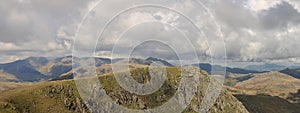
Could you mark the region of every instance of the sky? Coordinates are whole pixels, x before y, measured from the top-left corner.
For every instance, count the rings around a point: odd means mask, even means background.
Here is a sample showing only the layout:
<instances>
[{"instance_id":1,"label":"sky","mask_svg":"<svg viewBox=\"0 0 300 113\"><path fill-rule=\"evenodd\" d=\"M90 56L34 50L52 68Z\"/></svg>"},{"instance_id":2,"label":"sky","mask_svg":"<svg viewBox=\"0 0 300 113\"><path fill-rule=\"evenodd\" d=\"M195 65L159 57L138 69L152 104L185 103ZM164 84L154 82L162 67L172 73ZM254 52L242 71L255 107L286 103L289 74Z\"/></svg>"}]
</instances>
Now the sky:
<instances>
[{"instance_id":1,"label":"sky","mask_svg":"<svg viewBox=\"0 0 300 113\"><path fill-rule=\"evenodd\" d=\"M103 33L101 39L96 40L102 27L104 27L114 15L136 3L151 3L158 0L105 0L100 2L98 0L2 0L0 3L0 54L1 52L0 62L3 63L25 58L31 56L37 56L54 57L71 55L75 38L76 47L82 51L88 50L93 47L95 42L97 42L96 55L103 57L111 57L111 53L118 57L125 57L129 55L134 55L142 57L153 56L171 60L180 58L183 59L191 59L195 54L204 59L209 59L212 55L216 58L224 58L225 51L227 61L238 62L300 62L300 2L297 0L175 0L159 0L175 11L162 8L145 7L133 9L118 15L117 19L113 20ZM194 25L201 27L200 31L204 32L205 36L197 31ZM195 6L194 1L201 2L204 6ZM190 18L195 23L190 23L185 16ZM176 11L183 12L183 16L176 12Z\"/></svg>"}]
</instances>

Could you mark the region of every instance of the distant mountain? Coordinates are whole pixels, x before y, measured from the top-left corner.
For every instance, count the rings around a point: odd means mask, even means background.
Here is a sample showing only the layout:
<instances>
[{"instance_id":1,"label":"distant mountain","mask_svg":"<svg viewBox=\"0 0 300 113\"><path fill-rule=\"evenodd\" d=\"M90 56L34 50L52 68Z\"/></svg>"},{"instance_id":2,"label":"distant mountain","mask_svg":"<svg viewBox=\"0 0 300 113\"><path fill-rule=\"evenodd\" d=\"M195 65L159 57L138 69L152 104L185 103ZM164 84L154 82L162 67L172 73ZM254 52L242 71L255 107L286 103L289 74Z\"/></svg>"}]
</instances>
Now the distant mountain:
<instances>
[{"instance_id":1,"label":"distant mountain","mask_svg":"<svg viewBox=\"0 0 300 113\"><path fill-rule=\"evenodd\" d=\"M101 66L105 64L111 64L112 62L112 60L107 58L97 58L96 56L95 61L95 66Z\"/></svg>"},{"instance_id":2,"label":"distant mountain","mask_svg":"<svg viewBox=\"0 0 300 113\"><path fill-rule=\"evenodd\" d=\"M286 68L288 69L285 69L279 72L284 73L293 77L300 79L300 68L296 69L292 69Z\"/></svg>"},{"instance_id":3,"label":"distant mountain","mask_svg":"<svg viewBox=\"0 0 300 113\"><path fill-rule=\"evenodd\" d=\"M133 58L129 59L129 64L125 59L109 60L111 59L99 58L95 58L96 60L96 72L99 76L104 74L111 73L112 71L112 64L116 65L122 65L127 66L131 69L145 67L150 65L152 61L148 61L146 60ZM73 72L71 71L69 71L65 73L60 75L60 76L53 79L50 81L62 80L73 79ZM77 68L72 71L82 72L86 70L81 68ZM111 64L111 62L112 62L114 63Z\"/></svg>"},{"instance_id":4,"label":"distant mountain","mask_svg":"<svg viewBox=\"0 0 300 113\"><path fill-rule=\"evenodd\" d=\"M49 76L49 80L58 80L73 79L73 74L72 69L73 69L72 65L72 56L68 56L64 57L58 58L53 61L49 62L48 64L41 68L40 67L40 71L44 74ZM98 58L96 57L94 58L95 62L95 67L101 67L102 65L109 64L112 62L111 59L103 58ZM88 60L90 60L90 58L81 58L73 57L75 60L76 58L76 62L84 62ZM81 69L77 69L75 66L75 70L79 70Z\"/></svg>"},{"instance_id":5,"label":"distant mountain","mask_svg":"<svg viewBox=\"0 0 300 113\"><path fill-rule=\"evenodd\" d=\"M72 68L72 56L65 56L67 57L63 57L57 58L53 60L48 62L48 63L43 66L39 68L38 69L39 73L40 72L48 78L55 78L61 75L62 74L67 72L71 70Z\"/></svg>"},{"instance_id":6,"label":"distant mountain","mask_svg":"<svg viewBox=\"0 0 300 113\"><path fill-rule=\"evenodd\" d=\"M15 76L18 79L22 81L32 82L34 81L38 81L42 79L44 75L38 71L37 72L37 68L38 68L44 65L49 62L48 61L47 58L43 57L30 57L23 60L20 60L13 62L5 64L0 64L0 70L1 70L6 73L8 73Z\"/></svg>"},{"instance_id":7,"label":"distant mountain","mask_svg":"<svg viewBox=\"0 0 300 113\"><path fill-rule=\"evenodd\" d=\"M17 87L22 86L26 84L28 83L21 82L18 78L17 79L14 75L7 73L6 73L1 70L0 71L0 92L5 91L5 90Z\"/></svg>"},{"instance_id":8,"label":"distant mountain","mask_svg":"<svg viewBox=\"0 0 300 113\"><path fill-rule=\"evenodd\" d=\"M16 82L21 81L13 75L5 72L2 71L4 70L0 70L0 82Z\"/></svg>"},{"instance_id":9,"label":"distant mountain","mask_svg":"<svg viewBox=\"0 0 300 113\"><path fill-rule=\"evenodd\" d=\"M258 71L262 72L265 71L279 71L284 69L288 67L285 66L276 64L268 63L264 63L266 64L258 65L249 65L244 68L244 69Z\"/></svg>"},{"instance_id":10,"label":"distant mountain","mask_svg":"<svg viewBox=\"0 0 300 113\"><path fill-rule=\"evenodd\" d=\"M215 65L211 66L213 65L206 63L200 63L198 64L193 64L193 66L196 66L203 70L204 70L210 74L211 74L212 69L213 67L214 71L216 71L217 74L218 72L218 71L222 71L226 70L226 73L242 74L258 73L261 73L257 71L252 71L239 68L235 68L225 67L219 65ZM221 73L223 72L219 72Z\"/></svg>"},{"instance_id":11,"label":"distant mountain","mask_svg":"<svg viewBox=\"0 0 300 113\"><path fill-rule=\"evenodd\" d=\"M149 61L148 61L144 59L134 58L128 58L130 59L125 59L121 60L118 62L115 63L125 63L136 64L149 65L153 62ZM128 60L130 61L127 61Z\"/></svg>"},{"instance_id":12,"label":"distant mountain","mask_svg":"<svg viewBox=\"0 0 300 113\"><path fill-rule=\"evenodd\" d=\"M138 64L147 65L151 65L151 63L158 62L162 63L164 66L174 66L165 60L157 58L152 57L148 57L147 59L136 58L122 59L114 59L113 58L112 63L127 63L127 62L131 64ZM129 62L127 61L128 59L129 61Z\"/></svg>"},{"instance_id":13,"label":"distant mountain","mask_svg":"<svg viewBox=\"0 0 300 113\"><path fill-rule=\"evenodd\" d=\"M43 57L30 57L23 60L20 60L13 62L5 64L0 64L0 71L13 75L18 80L26 82L34 82L44 80L62 79L60 78L63 77L64 79L68 79L73 78L71 72L72 68L72 58L76 59L76 61L83 62L91 58L80 58L69 56L64 56L66 57L61 57L51 60L47 60L47 58ZM95 66L101 68L98 68L100 74L104 74L104 72L111 72L111 68L107 68L100 67L106 64L117 63L127 63L125 59L115 59L99 58L95 57ZM150 57L146 59L141 59L133 58L129 59L129 64L144 65L149 65L153 62L156 61L160 62L166 66L172 66L171 64L164 60L156 58ZM133 66L131 67L135 67L137 66Z\"/></svg>"},{"instance_id":14,"label":"distant mountain","mask_svg":"<svg viewBox=\"0 0 300 113\"><path fill-rule=\"evenodd\" d=\"M165 66L173 66L173 65L166 61L162 59L151 57L150 57L145 60L147 61L156 62L160 62L161 63Z\"/></svg>"}]
</instances>

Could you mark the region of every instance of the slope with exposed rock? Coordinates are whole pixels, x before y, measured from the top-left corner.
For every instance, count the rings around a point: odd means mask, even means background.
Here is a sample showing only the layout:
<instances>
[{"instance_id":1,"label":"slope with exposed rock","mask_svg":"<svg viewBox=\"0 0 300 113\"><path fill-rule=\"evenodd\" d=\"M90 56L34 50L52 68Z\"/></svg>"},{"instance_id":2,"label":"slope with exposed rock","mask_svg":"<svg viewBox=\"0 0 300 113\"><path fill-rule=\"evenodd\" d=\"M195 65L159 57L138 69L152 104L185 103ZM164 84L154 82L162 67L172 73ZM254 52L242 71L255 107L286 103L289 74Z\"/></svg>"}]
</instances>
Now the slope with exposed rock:
<instances>
[{"instance_id":1,"label":"slope with exposed rock","mask_svg":"<svg viewBox=\"0 0 300 113\"><path fill-rule=\"evenodd\" d=\"M67 81L63 81L47 82L34 85L26 87L23 87L6 91L0 94L0 112L62 112L66 113L71 112L90 112L89 110L80 98L75 85L74 81L69 80ZM152 108L158 106L167 101L173 95L180 80L180 71L176 67L172 68L167 68L167 72L168 72L166 81L160 90L159 90L153 94L143 96L141 95L136 95L123 90L118 84L111 73L104 76L100 76L99 79L104 88L109 96L120 105L132 109L145 109ZM230 93L223 92L209 112L212 113L230 113L234 112L241 113L249 113L240 102L234 97ZM201 83L195 96L191 103L184 112L196 112L192 110L195 107L199 107L208 83L210 81L207 75L203 72L202 72L200 79ZM147 77L142 77L139 75L145 76L149 76L146 68L140 68L131 70L133 76L137 81L141 82L145 82Z\"/></svg>"}]
</instances>

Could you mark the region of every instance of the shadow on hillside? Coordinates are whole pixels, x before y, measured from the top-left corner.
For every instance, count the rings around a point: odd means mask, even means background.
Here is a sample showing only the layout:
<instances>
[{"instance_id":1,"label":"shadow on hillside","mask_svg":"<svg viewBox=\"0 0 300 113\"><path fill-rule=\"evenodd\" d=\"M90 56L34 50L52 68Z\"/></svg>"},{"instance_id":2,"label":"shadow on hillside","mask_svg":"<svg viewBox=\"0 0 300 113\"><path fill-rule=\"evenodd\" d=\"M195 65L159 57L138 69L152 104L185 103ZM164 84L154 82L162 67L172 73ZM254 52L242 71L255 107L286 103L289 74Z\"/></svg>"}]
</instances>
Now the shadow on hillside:
<instances>
[{"instance_id":1,"label":"shadow on hillside","mask_svg":"<svg viewBox=\"0 0 300 113\"><path fill-rule=\"evenodd\" d=\"M298 92L294 93L290 93L287 98L288 100L294 103L296 103L300 104L300 89L298 89Z\"/></svg>"},{"instance_id":2,"label":"shadow on hillside","mask_svg":"<svg viewBox=\"0 0 300 113\"><path fill-rule=\"evenodd\" d=\"M246 108L250 113L299 113L300 111L300 104L298 103L291 103L284 99L277 97L270 96L268 95L260 94L258 95L233 95L240 101L241 101Z\"/></svg>"}]
</instances>

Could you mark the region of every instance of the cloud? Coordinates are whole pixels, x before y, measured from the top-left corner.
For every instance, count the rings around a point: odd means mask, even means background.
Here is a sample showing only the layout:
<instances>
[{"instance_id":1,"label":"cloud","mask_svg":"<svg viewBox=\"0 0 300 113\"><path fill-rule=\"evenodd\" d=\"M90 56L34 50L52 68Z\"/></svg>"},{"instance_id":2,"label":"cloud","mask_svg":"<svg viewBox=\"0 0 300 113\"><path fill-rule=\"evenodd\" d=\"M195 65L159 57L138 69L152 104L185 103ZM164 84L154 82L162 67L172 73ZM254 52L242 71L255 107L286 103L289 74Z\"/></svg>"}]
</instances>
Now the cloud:
<instances>
[{"instance_id":1,"label":"cloud","mask_svg":"<svg viewBox=\"0 0 300 113\"><path fill-rule=\"evenodd\" d=\"M6 43L0 42L0 48L1 46L0 50L3 51L7 51L20 49L14 44L12 43Z\"/></svg>"},{"instance_id":2,"label":"cloud","mask_svg":"<svg viewBox=\"0 0 300 113\"><path fill-rule=\"evenodd\" d=\"M281 61L292 61L288 59L299 59L300 54L299 50L295 49L300 47L296 43L300 41L299 34L300 15L299 10L294 6L298 5L292 2L284 1L273 1L269 2L265 1L257 1L259 5L256 7L262 7L255 10L251 9L254 7L247 7L247 5L253 5L251 0L249 0L249 3L245 5L245 1L241 3L233 2L230 0L224 0L218 2L211 8L215 13L217 20L221 24L223 32L225 36L225 41L229 60L238 61Z\"/></svg>"},{"instance_id":3,"label":"cloud","mask_svg":"<svg viewBox=\"0 0 300 113\"><path fill-rule=\"evenodd\" d=\"M32 55L36 55L46 53L52 56L59 55L62 50L70 52L71 44L76 27L78 23L81 19L81 13L85 10L86 6L89 1L73 0L52 1L42 0L11 0L7 1L0 1L0 12L1 16L0 21L0 43L2 47L0 50L3 55L9 56L13 52L20 57L26 57L31 56L26 54L21 54L26 52L31 51ZM1 62L5 62L5 59L1 59ZM9 57L7 57L9 61Z\"/></svg>"},{"instance_id":4,"label":"cloud","mask_svg":"<svg viewBox=\"0 0 300 113\"><path fill-rule=\"evenodd\" d=\"M257 12L263 10L269 9L270 7L274 7L275 5L280 4L281 0L248 0L248 4L247 6L252 10Z\"/></svg>"},{"instance_id":5,"label":"cloud","mask_svg":"<svg viewBox=\"0 0 300 113\"><path fill-rule=\"evenodd\" d=\"M264 10L259 13L259 17L261 22L262 27L266 29L279 28L287 29L286 28L288 24L299 24L300 22L300 13L290 4L286 2L281 2L283 3L278 4L273 7L271 7L268 9Z\"/></svg>"},{"instance_id":6,"label":"cloud","mask_svg":"<svg viewBox=\"0 0 300 113\"><path fill-rule=\"evenodd\" d=\"M239 0L201 0L216 20L224 35L228 59L234 61L299 61L300 55L298 48L300 48L300 26L300 2L297 0ZM2 62L11 61L12 59L23 58L30 56L62 56L71 54L73 43L75 36L76 30L82 19L98 0L90 0L86 1L78 0L63 0L59 1L39 0L11 0L7 1L0 1L0 14L3 16L0 19L0 51L3 55L0 60ZM103 38L98 41L97 52L99 56L110 57L115 42L118 41L117 45L124 53L135 44L152 36L159 37L162 42L167 42L182 53L187 59L191 57L195 50L200 57L208 57L212 54L217 57L224 57L223 50L223 41L214 36L218 35L213 21L208 18L209 15L205 13L204 9L200 9L194 5L192 0L181 1L163 2L165 4L193 19L198 26L202 26L201 30L205 31L207 36L201 36L184 17L169 10L165 10L157 8L139 9L120 16L109 26L104 34ZM80 43L81 49L91 48L96 43L95 39L89 37L98 37L101 30L99 26L104 26L114 15L131 5L125 1L108 0L100 3L100 6L90 12L86 22L95 22L90 26L86 26L80 31L80 35L76 42ZM171 58L172 52L162 51L168 47L151 44L155 47L161 47L161 50L156 48L150 49L141 48L136 54L141 55L142 50L149 51L143 55L147 56L156 54L165 58ZM118 39L123 30L131 27L120 40ZM191 42L187 42L182 33L186 33ZM164 24L154 22L142 23L148 21L162 21ZM156 1L150 0L143 0L150 3ZM174 26L179 27L181 31L174 29ZM196 50L187 45L192 44ZM144 20L138 24L137 20ZM132 1L138 3L142 1ZM209 42L205 42L205 37Z\"/></svg>"}]
</instances>

